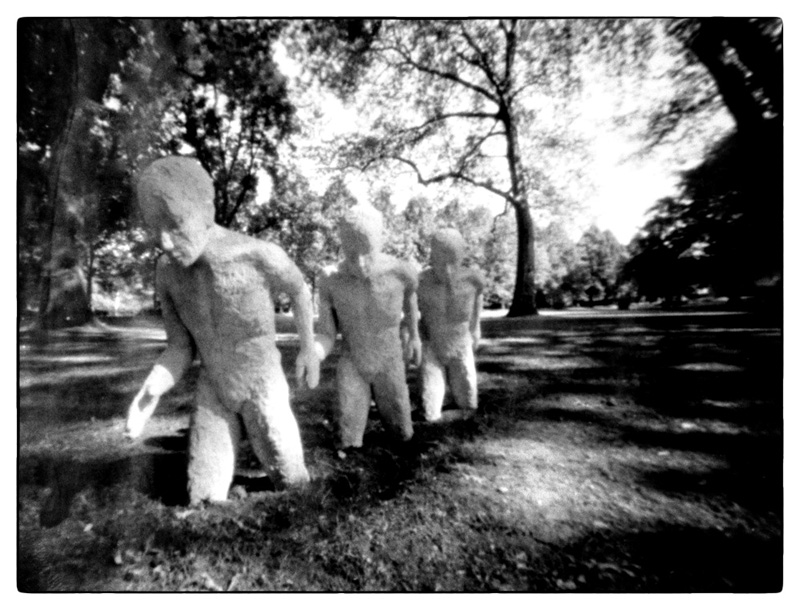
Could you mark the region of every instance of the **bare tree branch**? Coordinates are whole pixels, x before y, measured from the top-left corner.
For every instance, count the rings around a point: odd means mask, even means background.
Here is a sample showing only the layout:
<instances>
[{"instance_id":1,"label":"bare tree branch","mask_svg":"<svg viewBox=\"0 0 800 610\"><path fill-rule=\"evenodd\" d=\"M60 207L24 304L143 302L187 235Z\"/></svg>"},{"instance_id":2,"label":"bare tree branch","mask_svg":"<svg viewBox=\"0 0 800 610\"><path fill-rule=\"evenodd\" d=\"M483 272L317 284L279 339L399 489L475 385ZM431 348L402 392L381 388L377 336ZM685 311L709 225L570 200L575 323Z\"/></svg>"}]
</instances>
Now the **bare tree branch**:
<instances>
[{"instance_id":1,"label":"bare tree branch","mask_svg":"<svg viewBox=\"0 0 800 610\"><path fill-rule=\"evenodd\" d=\"M388 46L385 50L393 51L402 57L403 63L421 72L453 82L478 93L496 103L499 103L498 98L491 92L485 88L469 81L452 72L447 72L421 63L413 58L409 52L397 46Z\"/></svg>"},{"instance_id":2,"label":"bare tree branch","mask_svg":"<svg viewBox=\"0 0 800 610\"><path fill-rule=\"evenodd\" d=\"M457 54L467 62L481 69L488 79L492 84L497 92L498 96L502 96L503 91L500 83L497 79L495 72L489 64L486 53L475 41L467 30L463 21L460 22L462 36L473 50L478 58L477 61L468 59L460 53Z\"/></svg>"},{"instance_id":3,"label":"bare tree branch","mask_svg":"<svg viewBox=\"0 0 800 610\"><path fill-rule=\"evenodd\" d=\"M505 71L503 81L504 89L508 89L509 85L512 81L512 72L514 60L516 54L517 34L516 36L517 24L517 19L512 19L508 30L507 31L502 20L500 21L501 27L506 35Z\"/></svg>"},{"instance_id":4,"label":"bare tree branch","mask_svg":"<svg viewBox=\"0 0 800 610\"><path fill-rule=\"evenodd\" d=\"M498 114L492 112L454 111L456 112L442 113L432 117L419 125L406 128L401 131L408 132L421 130L433 124L453 118L493 119L498 120L499 118Z\"/></svg>"},{"instance_id":5,"label":"bare tree branch","mask_svg":"<svg viewBox=\"0 0 800 610\"><path fill-rule=\"evenodd\" d=\"M457 171L462 172L465 170L470 159L474 159L476 157L481 158L482 156L479 150L485 141L494 136L499 135L505 135L503 131L495 131L494 128L497 124L497 121L490 130L464 151L456 166L460 169Z\"/></svg>"},{"instance_id":6,"label":"bare tree branch","mask_svg":"<svg viewBox=\"0 0 800 610\"><path fill-rule=\"evenodd\" d=\"M434 175L427 178L423 176L418 166L414 161L398 155L387 155L382 159L391 160L395 160L408 166L413 170L417 177L418 182L424 186L443 182L449 180L459 180L475 186L480 187L502 198L513 206L516 202L512 197L508 190L502 190L494 186L491 181L480 181L459 171L449 171ZM367 167L370 164L380 159L373 159L367 163Z\"/></svg>"}]
</instances>

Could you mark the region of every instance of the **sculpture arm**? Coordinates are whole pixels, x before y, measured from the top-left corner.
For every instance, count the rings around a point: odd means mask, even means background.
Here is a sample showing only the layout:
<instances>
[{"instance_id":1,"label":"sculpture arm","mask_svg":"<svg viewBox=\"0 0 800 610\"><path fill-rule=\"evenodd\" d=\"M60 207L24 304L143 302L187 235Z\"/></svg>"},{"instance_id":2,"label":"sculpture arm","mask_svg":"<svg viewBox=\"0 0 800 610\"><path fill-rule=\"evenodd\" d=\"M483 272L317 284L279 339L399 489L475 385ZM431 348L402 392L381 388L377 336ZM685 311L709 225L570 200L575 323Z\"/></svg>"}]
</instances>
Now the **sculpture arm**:
<instances>
[{"instance_id":1,"label":"sculpture arm","mask_svg":"<svg viewBox=\"0 0 800 610\"><path fill-rule=\"evenodd\" d=\"M403 311L404 315L402 324L407 331L408 337L405 356L407 360L419 366L421 362L421 355L422 351L419 333L419 313L417 292L418 286L418 279L416 273L410 268L406 274L404 285Z\"/></svg>"},{"instance_id":2,"label":"sculpture arm","mask_svg":"<svg viewBox=\"0 0 800 610\"><path fill-rule=\"evenodd\" d=\"M337 334L337 328L332 300L327 278L323 278L320 282L319 295L319 307L318 330L315 343L315 349L320 360L324 360L333 349Z\"/></svg>"},{"instance_id":3,"label":"sculpture arm","mask_svg":"<svg viewBox=\"0 0 800 610\"><path fill-rule=\"evenodd\" d=\"M180 320L166 286L166 282L163 277L165 270L163 265L158 264L156 286L162 308L162 317L167 336L167 347L157 360L129 408L125 432L128 437L135 438L141 434L145 425L154 412L161 396L174 386L183 376L193 362L195 349L193 341L189 332Z\"/></svg>"},{"instance_id":4,"label":"sculpture arm","mask_svg":"<svg viewBox=\"0 0 800 610\"><path fill-rule=\"evenodd\" d=\"M471 278L475 291L472 314L470 322L470 332L473 342L473 350L477 349L481 338L480 315L482 310L483 300L482 294L483 292L483 282L477 272L474 272Z\"/></svg>"},{"instance_id":5,"label":"sculpture arm","mask_svg":"<svg viewBox=\"0 0 800 610\"><path fill-rule=\"evenodd\" d=\"M263 260L271 291L284 293L290 298L294 320L300 343L300 350L296 363L296 376L299 383L305 378L309 387L314 388L319 382L319 360L314 349L313 315L311 293L300 270L289 258L285 251L275 244L265 243L266 255Z\"/></svg>"}]
</instances>

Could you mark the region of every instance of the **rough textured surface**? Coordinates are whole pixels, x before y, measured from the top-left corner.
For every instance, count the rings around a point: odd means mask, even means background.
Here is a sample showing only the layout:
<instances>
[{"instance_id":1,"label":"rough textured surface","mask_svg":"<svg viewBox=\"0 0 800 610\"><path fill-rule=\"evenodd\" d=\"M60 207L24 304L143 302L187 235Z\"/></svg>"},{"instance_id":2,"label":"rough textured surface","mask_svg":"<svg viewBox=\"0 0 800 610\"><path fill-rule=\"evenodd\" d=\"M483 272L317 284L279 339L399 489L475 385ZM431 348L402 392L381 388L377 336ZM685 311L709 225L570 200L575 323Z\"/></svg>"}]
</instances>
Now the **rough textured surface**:
<instances>
[{"instance_id":1,"label":"rough textured surface","mask_svg":"<svg viewBox=\"0 0 800 610\"><path fill-rule=\"evenodd\" d=\"M431 245L431 266L420 274L419 294L420 330L423 346L420 378L424 415L427 421L441 420L442 408L448 383L456 405L463 409L473 410L477 408L477 378L473 353L479 343L482 281L478 272L462 267L464 255L464 241L455 229L445 229L433 234Z\"/></svg>"},{"instance_id":2,"label":"rough textured surface","mask_svg":"<svg viewBox=\"0 0 800 610\"><path fill-rule=\"evenodd\" d=\"M226 500L232 479L242 423L255 451L266 470L275 472L283 484L302 484L308 480L298 426L290 408L288 389L275 343L274 294L285 291L292 300L301 347L296 370L300 376L307 372L309 386L314 387L318 380L318 361L314 353L310 294L298 269L278 246L229 231L213 223L213 190L210 178L192 159L168 158L154 163L141 176L136 190L148 229L156 235L167 255L160 259L157 268L157 291L161 303L168 344L130 408L127 431L129 436L138 437L162 394L171 388L183 375L197 355L202 365L191 426L189 458L189 500Z\"/></svg>"},{"instance_id":3,"label":"rough textured surface","mask_svg":"<svg viewBox=\"0 0 800 610\"><path fill-rule=\"evenodd\" d=\"M382 223L381 215L372 207L358 206L347 213L340 224L340 234L345 257L338 269L320 282L320 303L318 343L319 355L323 358L330 352L339 331L343 341L342 353L337 370L338 410L337 414L338 444L344 447L361 447L372 393L384 424L400 439L407 440L413 436L408 388L406 383L404 356L419 362L420 348L417 326L418 313L416 300L417 274L411 265L380 252ZM406 355L400 339L401 323L409 335Z\"/></svg>"}]
</instances>

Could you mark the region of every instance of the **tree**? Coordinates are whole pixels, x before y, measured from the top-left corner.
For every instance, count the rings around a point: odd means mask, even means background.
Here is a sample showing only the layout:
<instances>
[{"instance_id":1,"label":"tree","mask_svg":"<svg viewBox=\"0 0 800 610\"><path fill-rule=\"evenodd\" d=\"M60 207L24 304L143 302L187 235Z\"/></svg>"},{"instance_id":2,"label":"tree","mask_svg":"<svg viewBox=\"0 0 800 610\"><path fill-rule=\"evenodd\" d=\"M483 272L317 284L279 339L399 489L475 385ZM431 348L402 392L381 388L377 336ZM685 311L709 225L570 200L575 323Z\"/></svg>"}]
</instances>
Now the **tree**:
<instances>
[{"instance_id":1,"label":"tree","mask_svg":"<svg viewBox=\"0 0 800 610\"><path fill-rule=\"evenodd\" d=\"M96 300L103 307L103 301L111 312L116 314L121 300L136 299L138 308L147 303L155 304L156 297L152 289L154 285L157 254L151 246L150 241L144 230L140 228L125 228L114 231L104 231L93 247L93 265L95 280L100 293Z\"/></svg>"},{"instance_id":2,"label":"tree","mask_svg":"<svg viewBox=\"0 0 800 610\"><path fill-rule=\"evenodd\" d=\"M674 222L675 218L686 205L673 197L667 197L660 200L651 211L651 215L644 227L629 245L629 257L622 270L622 279L633 282L638 296L651 300L662 298L669 303L678 303L682 297L691 294L694 285L707 286L711 278L705 259L705 243L695 241L696 232L688 233L683 230L692 226Z\"/></svg>"},{"instance_id":3,"label":"tree","mask_svg":"<svg viewBox=\"0 0 800 610\"><path fill-rule=\"evenodd\" d=\"M721 101L735 120L737 131L755 139L774 138L780 133L783 110L783 82L782 25L780 19L768 18L691 18L672 20L667 31L684 45L683 64L676 69L687 77L686 86L676 91L676 95L665 108L654 114L653 125L659 128L658 135L667 132L705 106ZM698 62L704 66L717 88L698 91L697 72L693 69Z\"/></svg>"},{"instance_id":4,"label":"tree","mask_svg":"<svg viewBox=\"0 0 800 610\"><path fill-rule=\"evenodd\" d=\"M265 20L83 19L29 19L20 21L19 128L21 183L18 205L23 207L25 255L20 257L20 286L28 287L37 275L41 282L40 323L46 327L80 323L91 318L91 293L94 253L113 233L127 228L131 217L130 177L146 163L165 154L185 153L188 145L215 180L217 222L247 230L245 209L253 203L259 176L267 174L277 181L278 146L294 131L294 107L289 103L285 80L272 60L272 44L285 23Z\"/></svg>"},{"instance_id":5,"label":"tree","mask_svg":"<svg viewBox=\"0 0 800 610\"><path fill-rule=\"evenodd\" d=\"M577 263L573 269L572 283L574 287L584 292L589 298L590 305L594 303L595 297L600 297L604 300L615 299L618 285L618 278L625 259L625 250L612 233L608 230L602 231L595 225L591 225L578 241L576 247L578 258Z\"/></svg>"},{"instance_id":6,"label":"tree","mask_svg":"<svg viewBox=\"0 0 800 610\"><path fill-rule=\"evenodd\" d=\"M683 174L678 198L669 205L660 205L656 211L659 220L650 227L662 229L664 223L671 222L674 242L681 241L681 247L676 256L694 244L703 245L705 255L719 280L716 287L728 294L740 294L759 279L780 276L782 267L783 68L782 47L782 23L776 19L727 18L675 19L667 30L684 45L683 63L676 70L685 80L669 104L654 114L651 123L655 144L704 109L722 103L734 119L736 129L711 144L702 163ZM702 76L711 76L712 88L703 84ZM650 242L640 240L637 249ZM699 74L699 66L705 67L705 73Z\"/></svg>"},{"instance_id":7,"label":"tree","mask_svg":"<svg viewBox=\"0 0 800 610\"><path fill-rule=\"evenodd\" d=\"M357 201L341 180L334 180L320 197L312 191L307 179L295 168L290 166L281 169L281 179L277 182L269 201L263 206L252 212L248 224L260 238L269 239L279 244L297 264L314 291L317 278L338 261L340 247L337 220Z\"/></svg>"},{"instance_id":8,"label":"tree","mask_svg":"<svg viewBox=\"0 0 800 610\"><path fill-rule=\"evenodd\" d=\"M28 261L39 266L40 292L38 324L44 329L83 323L91 319L90 296L83 266L87 251L86 222L92 214L98 154L93 131L106 112L101 103L108 87L109 77L135 41L125 21L117 19L23 19L19 21L18 122L18 137L22 175L31 181L20 184L21 203L27 207L24 217L37 219L44 232L40 261Z\"/></svg>"},{"instance_id":9,"label":"tree","mask_svg":"<svg viewBox=\"0 0 800 610\"><path fill-rule=\"evenodd\" d=\"M191 19L185 22L184 42L176 59L179 71L187 77L188 83L181 100L180 111L184 119L183 141L192 147L198 159L214 180L216 196L216 221L223 226L234 226L247 230L236 217L255 196L259 172L265 171L277 182L278 145L296 129L293 105L289 102L286 81L272 57L272 46L283 26L281 22L262 20Z\"/></svg>"},{"instance_id":10,"label":"tree","mask_svg":"<svg viewBox=\"0 0 800 610\"><path fill-rule=\"evenodd\" d=\"M514 220L510 214L504 214L495 218L489 228L483 250L482 268L486 284L484 292L485 303L491 307L507 307L511 302L513 294L515 277L514 273L517 248L514 226Z\"/></svg>"},{"instance_id":11,"label":"tree","mask_svg":"<svg viewBox=\"0 0 800 610\"><path fill-rule=\"evenodd\" d=\"M116 95L121 103L132 150L133 165L139 167L165 153L186 153L188 148L211 176L215 185L216 223L247 231L245 207L254 203L259 177L266 174L274 181L281 179L278 171L279 147L296 129L293 105L289 102L286 81L273 58L273 44L286 24L282 21L257 19L207 19L157 20L148 23L152 33L125 64ZM141 141L143 131L152 134L149 140Z\"/></svg>"},{"instance_id":12,"label":"tree","mask_svg":"<svg viewBox=\"0 0 800 610\"><path fill-rule=\"evenodd\" d=\"M552 173L545 171L547 160L580 148L563 136L569 113L562 106L555 113L550 96L562 98L575 84L577 74L570 61L582 46L582 21L497 20L413 21L383 21L360 46L361 65L372 65L373 84L384 92L380 96L371 88L364 106L378 107L370 134L347 141L343 155L349 165L363 169L386 164L399 164L410 169L422 185L455 182L481 188L502 199L515 213L518 250L514 295L509 316L535 314L534 229L532 211L563 199L562 191L554 186ZM547 121L534 121L536 112L548 107Z\"/></svg>"},{"instance_id":13,"label":"tree","mask_svg":"<svg viewBox=\"0 0 800 610\"><path fill-rule=\"evenodd\" d=\"M574 271L578 265L579 256L575 244L569 236L563 225L559 222L551 222L548 226L541 230L539 243L543 245L544 253L540 260L547 259L547 273L543 273L538 283L542 298L542 303L552 307L559 308L568 306L579 299L581 295L581 288L575 284L575 275ZM539 263L538 268L544 272L543 265Z\"/></svg>"}]
</instances>

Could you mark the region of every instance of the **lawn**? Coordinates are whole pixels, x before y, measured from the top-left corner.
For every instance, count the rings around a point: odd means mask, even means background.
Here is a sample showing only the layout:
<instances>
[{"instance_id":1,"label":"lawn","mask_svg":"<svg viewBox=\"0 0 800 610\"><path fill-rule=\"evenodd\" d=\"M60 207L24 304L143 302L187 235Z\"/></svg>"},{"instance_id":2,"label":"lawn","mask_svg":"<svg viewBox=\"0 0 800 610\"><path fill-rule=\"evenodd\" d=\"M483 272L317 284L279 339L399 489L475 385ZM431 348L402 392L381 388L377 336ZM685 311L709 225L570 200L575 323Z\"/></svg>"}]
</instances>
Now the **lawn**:
<instances>
[{"instance_id":1,"label":"lawn","mask_svg":"<svg viewBox=\"0 0 800 610\"><path fill-rule=\"evenodd\" d=\"M335 399L334 376L336 352L325 362L321 386L314 390L293 388L293 406L301 427L312 484L302 491L276 491L244 442L228 503L195 507L186 506L186 431L197 369L167 395L139 441L123 439L123 418L129 403L165 343L159 321L145 318L122 320L41 336L23 330L19 336L18 587L26 591L310 591L775 592L783 588L783 342L780 324L751 313L617 311L553 313L525 319L487 318L478 356L480 407L474 419L434 425L415 421L415 438L407 447L392 446L373 412L363 450L342 457L334 450L330 411ZM289 319L280 319L279 342L288 371L298 347ZM418 403L415 369L410 370L413 403Z\"/></svg>"}]
</instances>

